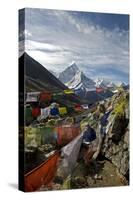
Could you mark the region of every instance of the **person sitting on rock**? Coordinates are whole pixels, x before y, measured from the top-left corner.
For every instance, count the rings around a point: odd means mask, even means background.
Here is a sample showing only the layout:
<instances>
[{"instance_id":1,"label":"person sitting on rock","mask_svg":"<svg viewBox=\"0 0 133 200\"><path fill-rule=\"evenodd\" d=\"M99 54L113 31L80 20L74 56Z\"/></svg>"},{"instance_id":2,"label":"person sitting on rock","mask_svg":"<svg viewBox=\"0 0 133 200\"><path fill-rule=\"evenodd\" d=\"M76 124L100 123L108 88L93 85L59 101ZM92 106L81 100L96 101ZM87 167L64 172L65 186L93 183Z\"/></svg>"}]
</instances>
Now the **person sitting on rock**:
<instances>
[{"instance_id":1,"label":"person sitting on rock","mask_svg":"<svg viewBox=\"0 0 133 200\"><path fill-rule=\"evenodd\" d=\"M92 157L96 150L96 133L94 129L88 124L87 124L84 129L83 134L83 150L82 148L83 155L83 159L86 165L89 165L91 161Z\"/></svg>"},{"instance_id":2,"label":"person sitting on rock","mask_svg":"<svg viewBox=\"0 0 133 200\"><path fill-rule=\"evenodd\" d=\"M96 133L94 129L88 124L87 124L84 129L83 134L83 144L89 145L87 144L89 144L94 140L96 139Z\"/></svg>"}]
</instances>

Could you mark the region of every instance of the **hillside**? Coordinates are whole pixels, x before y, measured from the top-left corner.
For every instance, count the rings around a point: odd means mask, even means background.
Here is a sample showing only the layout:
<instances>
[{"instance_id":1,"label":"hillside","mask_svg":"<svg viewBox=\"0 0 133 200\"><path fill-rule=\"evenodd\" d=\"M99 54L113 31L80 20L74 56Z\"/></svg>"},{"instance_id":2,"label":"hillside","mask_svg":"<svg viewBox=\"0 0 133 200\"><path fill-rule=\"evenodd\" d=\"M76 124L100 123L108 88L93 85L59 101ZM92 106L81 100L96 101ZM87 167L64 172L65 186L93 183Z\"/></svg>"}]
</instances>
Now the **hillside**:
<instances>
[{"instance_id":1,"label":"hillside","mask_svg":"<svg viewBox=\"0 0 133 200\"><path fill-rule=\"evenodd\" d=\"M26 92L35 91L41 91L48 90L54 93L62 92L64 90L69 88L66 86L60 81L51 73L48 70L35 60L26 53L24 53L19 59L19 67L21 67L25 66L25 80ZM62 96L57 100L60 104L60 101L63 105L72 103L70 104L80 103L82 102L80 98L73 94L66 97L67 96Z\"/></svg>"}]
</instances>

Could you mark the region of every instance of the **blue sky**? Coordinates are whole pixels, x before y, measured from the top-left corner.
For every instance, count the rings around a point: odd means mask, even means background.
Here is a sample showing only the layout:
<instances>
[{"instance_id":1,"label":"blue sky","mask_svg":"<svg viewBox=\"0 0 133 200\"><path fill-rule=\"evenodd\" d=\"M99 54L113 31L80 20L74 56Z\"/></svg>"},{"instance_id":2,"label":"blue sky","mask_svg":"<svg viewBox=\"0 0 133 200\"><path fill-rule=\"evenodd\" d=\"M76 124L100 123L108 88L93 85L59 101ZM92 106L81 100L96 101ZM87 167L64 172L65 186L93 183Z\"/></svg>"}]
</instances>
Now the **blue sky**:
<instances>
[{"instance_id":1,"label":"blue sky","mask_svg":"<svg viewBox=\"0 0 133 200\"><path fill-rule=\"evenodd\" d=\"M129 16L120 14L109 14L97 13L65 11L52 10L40 9L33 9L27 8L25 18L25 31L20 34L20 48L22 44L23 37L25 34L25 51L31 56L38 61L44 66L48 69L52 70L56 72L61 72L74 61L81 70L85 72L88 77L95 79L99 77L107 79L116 82L122 81L128 83L129 79Z\"/></svg>"}]
</instances>

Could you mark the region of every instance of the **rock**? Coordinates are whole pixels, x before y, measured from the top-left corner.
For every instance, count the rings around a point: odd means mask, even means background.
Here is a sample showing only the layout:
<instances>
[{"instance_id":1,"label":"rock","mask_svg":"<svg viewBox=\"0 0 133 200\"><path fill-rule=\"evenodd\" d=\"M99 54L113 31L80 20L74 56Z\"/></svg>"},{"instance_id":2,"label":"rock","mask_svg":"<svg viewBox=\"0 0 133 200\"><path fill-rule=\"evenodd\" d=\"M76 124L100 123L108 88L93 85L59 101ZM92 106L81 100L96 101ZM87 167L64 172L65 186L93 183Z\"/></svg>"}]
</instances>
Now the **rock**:
<instances>
[{"instance_id":1,"label":"rock","mask_svg":"<svg viewBox=\"0 0 133 200\"><path fill-rule=\"evenodd\" d=\"M80 177L73 177L72 180L72 185L76 188L84 188L88 185L87 182L86 178L82 176Z\"/></svg>"},{"instance_id":2,"label":"rock","mask_svg":"<svg viewBox=\"0 0 133 200\"><path fill-rule=\"evenodd\" d=\"M118 143L121 139L122 136L124 135L126 126L125 121L126 119L122 116L123 117L117 116L114 118L114 121L112 125L112 131L111 129L112 135L112 140L114 143Z\"/></svg>"},{"instance_id":3,"label":"rock","mask_svg":"<svg viewBox=\"0 0 133 200\"><path fill-rule=\"evenodd\" d=\"M69 175L64 181L61 189L66 189L64 190L68 189L71 189L71 176Z\"/></svg>"},{"instance_id":4,"label":"rock","mask_svg":"<svg viewBox=\"0 0 133 200\"><path fill-rule=\"evenodd\" d=\"M124 176L117 170L116 169L117 174L120 178L121 181L123 185L128 185L129 184L128 181L125 176Z\"/></svg>"},{"instance_id":5,"label":"rock","mask_svg":"<svg viewBox=\"0 0 133 200\"><path fill-rule=\"evenodd\" d=\"M38 147L38 151L41 152L45 153L46 154L52 152L54 149L55 151L55 145L49 144L43 144L45 145L40 145L42 146Z\"/></svg>"},{"instance_id":6,"label":"rock","mask_svg":"<svg viewBox=\"0 0 133 200\"><path fill-rule=\"evenodd\" d=\"M56 185L55 183L52 187L52 190L60 190L61 188L61 184L56 183Z\"/></svg>"},{"instance_id":7,"label":"rock","mask_svg":"<svg viewBox=\"0 0 133 200\"><path fill-rule=\"evenodd\" d=\"M97 174L94 176L94 179L98 180L102 180L102 176Z\"/></svg>"},{"instance_id":8,"label":"rock","mask_svg":"<svg viewBox=\"0 0 133 200\"><path fill-rule=\"evenodd\" d=\"M129 152L128 151L124 151L121 157L121 165L119 170L121 174L126 175L127 175L129 168Z\"/></svg>"},{"instance_id":9,"label":"rock","mask_svg":"<svg viewBox=\"0 0 133 200\"><path fill-rule=\"evenodd\" d=\"M91 178L93 177L88 176L87 178L87 182L88 186L91 186L95 184L96 183L95 179Z\"/></svg>"},{"instance_id":10,"label":"rock","mask_svg":"<svg viewBox=\"0 0 133 200\"><path fill-rule=\"evenodd\" d=\"M127 118L129 113L128 104L125 103L125 98L122 96L120 96L121 100L120 104L124 105L126 105L122 107L121 105L117 104L113 107L117 106L116 107L117 112L115 113L113 110L112 116L108 117L111 122L109 126L108 127L108 132L106 135L103 143L102 154L103 155L111 161L117 168L119 172L120 173L125 176L126 176L129 170L129 127ZM126 115L124 114L126 111Z\"/></svg>"},{"instance_id":11,"label":"rock","mask_svg":"<svg viewBox=\"0 0 133 200\"><path fill-rule=\"evenodd\" d=\"M55 176L54 181L54 183L62 184L64 179L62 176Z\"/></svg>"},{"instance_id":12,"label":"rock","mask_svg":"<svg viewBox=\"0 0 133 200\"><path fill-rule=\"evenodd\" d=\"M129 146L129 124L126 130L126 132L124 136L124 142L127 146L128 148Z\"/></svg>"}]
</instances>

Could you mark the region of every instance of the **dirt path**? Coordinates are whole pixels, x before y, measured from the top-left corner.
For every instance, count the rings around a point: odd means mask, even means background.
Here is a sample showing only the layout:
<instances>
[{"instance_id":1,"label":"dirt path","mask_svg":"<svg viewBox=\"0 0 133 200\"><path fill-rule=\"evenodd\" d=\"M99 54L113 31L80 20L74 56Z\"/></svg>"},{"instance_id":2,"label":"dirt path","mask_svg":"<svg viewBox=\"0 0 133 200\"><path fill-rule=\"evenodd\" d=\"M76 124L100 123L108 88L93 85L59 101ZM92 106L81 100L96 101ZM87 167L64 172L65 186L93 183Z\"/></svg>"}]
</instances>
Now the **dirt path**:
<instances>
[{"instance_id":1,"label":"dirt path","mask_svg":"<svg viewBox=\"0 0 133 200\"><path fill-rule=\"evenodd\" d=\"M104 161L98 161L98 162L94 164L90 164L90 166L85 166L84 163L81 162L77 164L77 166L74 171L72 175L71 182L71 189L81 188L85 188L102 187L121 186L127 185L128 184L124 183L123 182L120 176L119 176L115 167L113 164L106 160L102 160Z\"/></svg>"}]
</instances>

